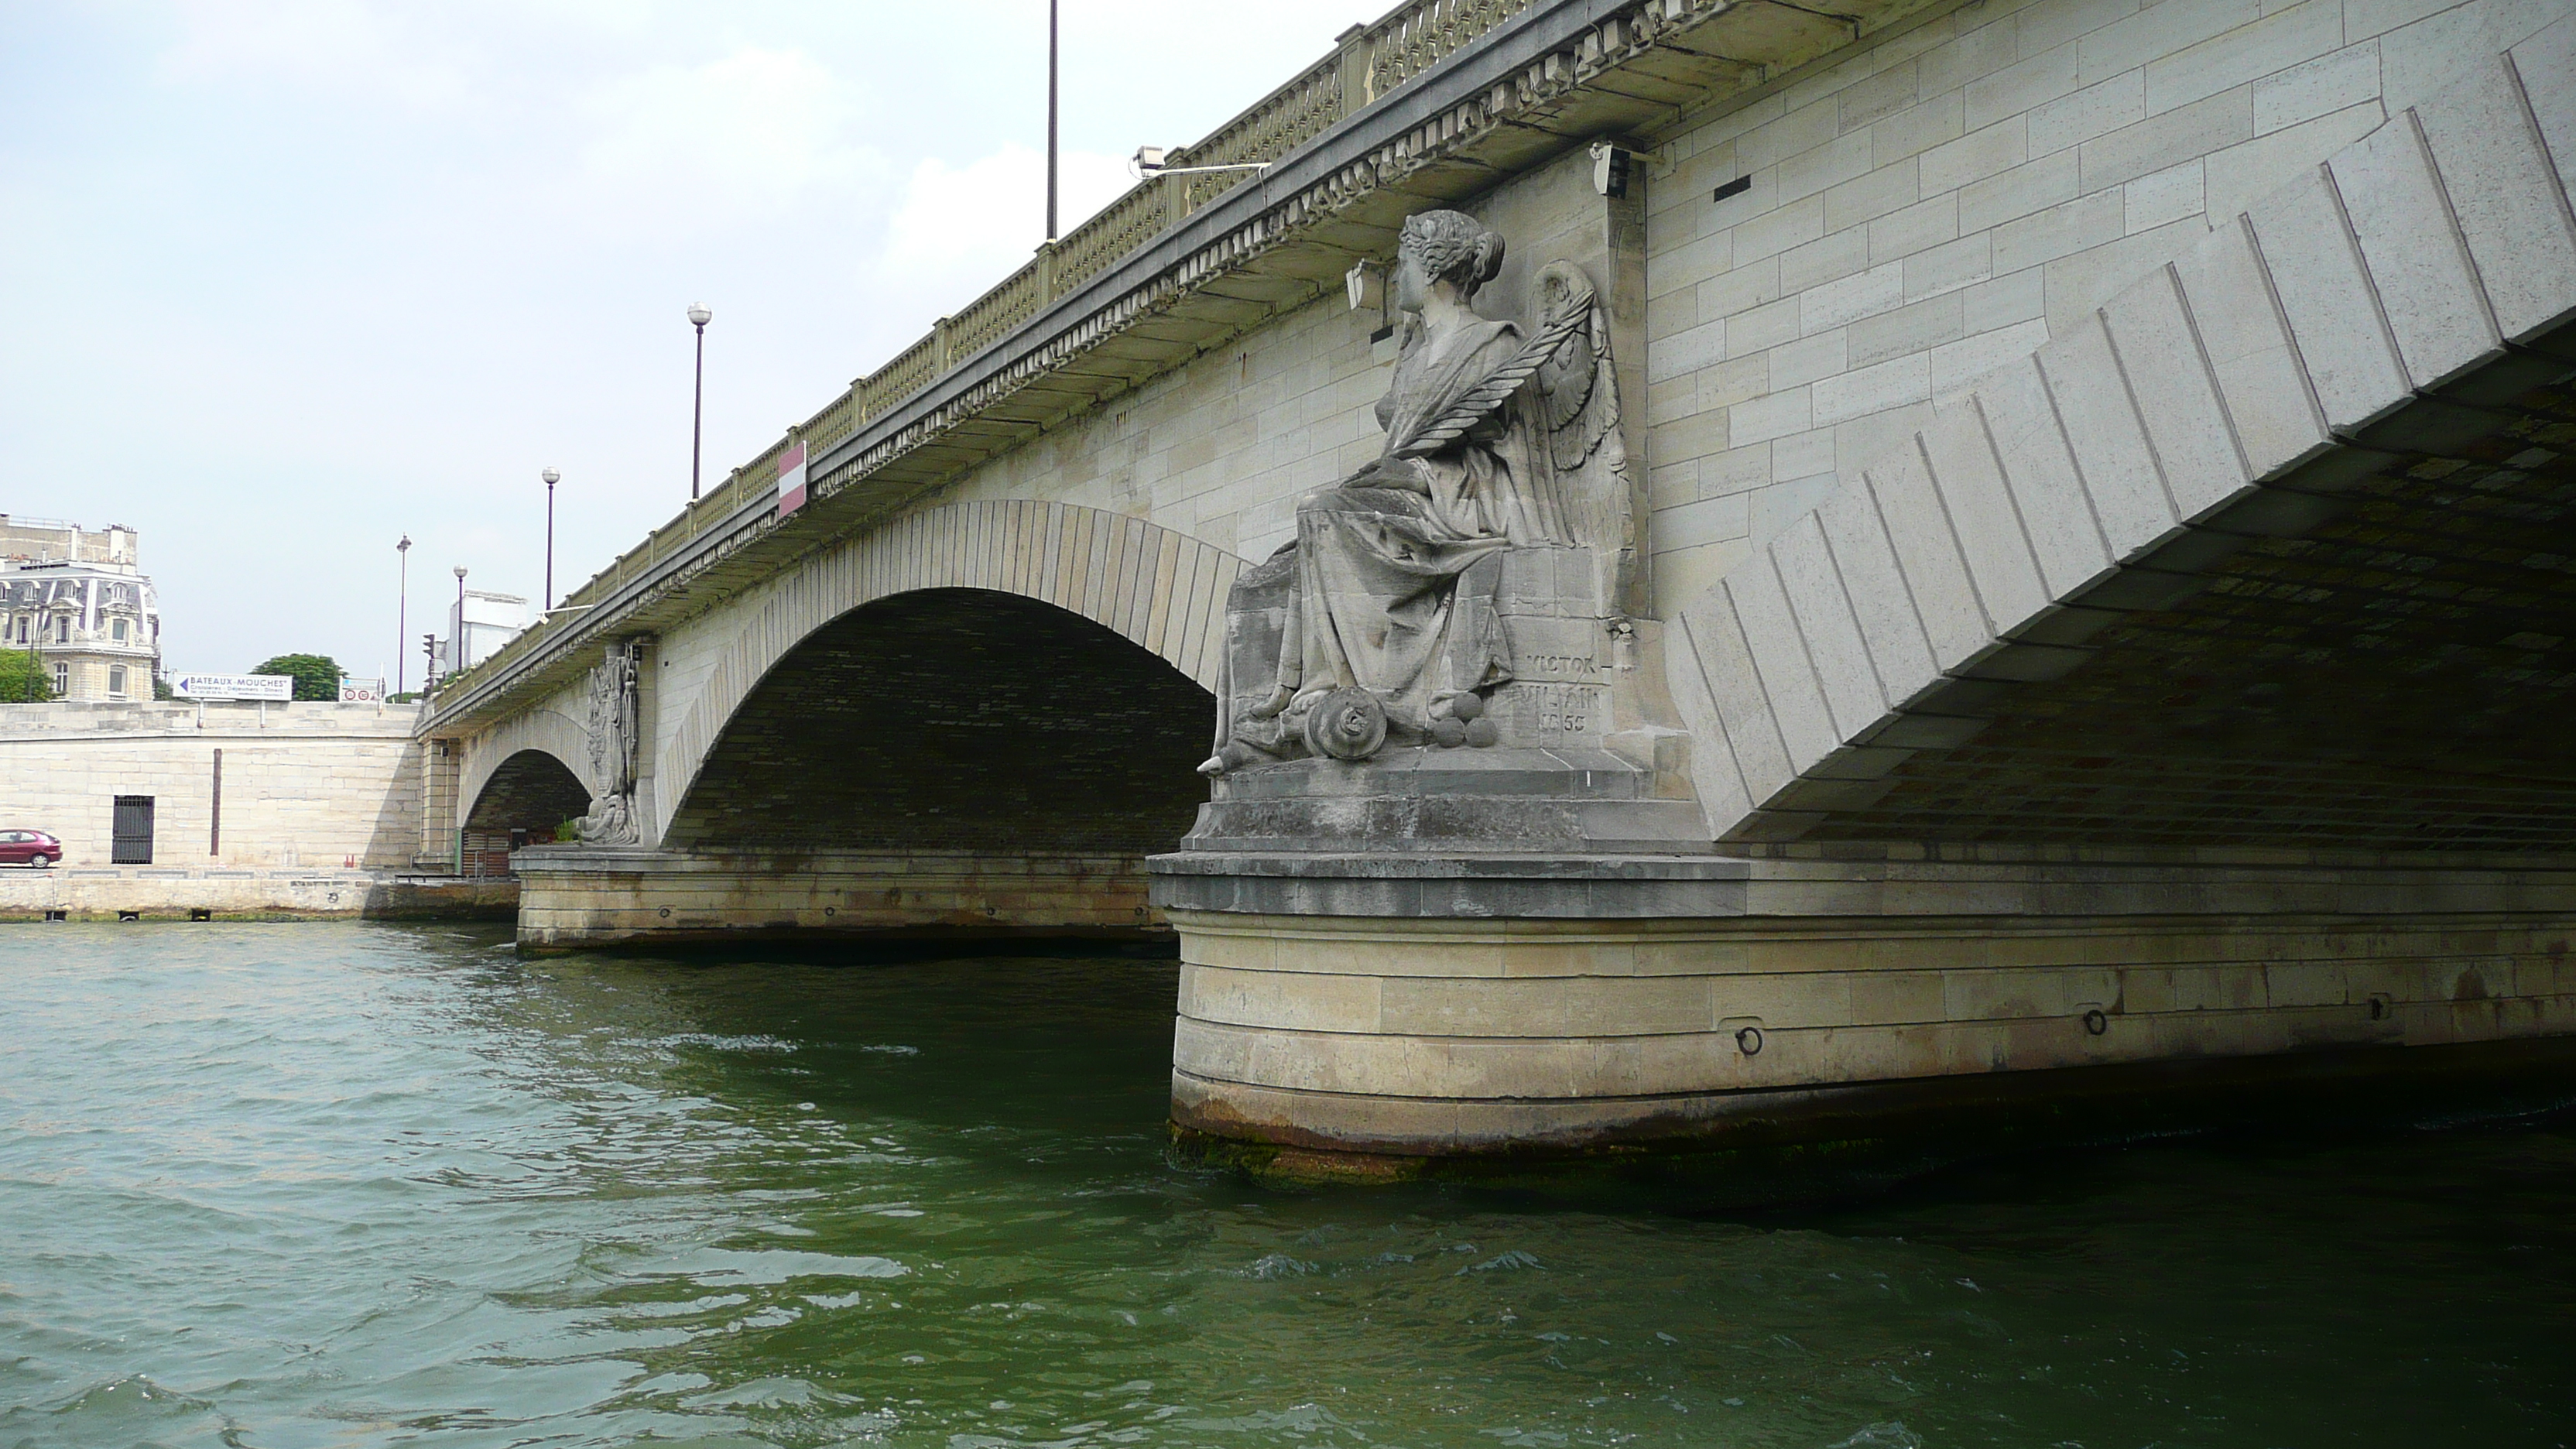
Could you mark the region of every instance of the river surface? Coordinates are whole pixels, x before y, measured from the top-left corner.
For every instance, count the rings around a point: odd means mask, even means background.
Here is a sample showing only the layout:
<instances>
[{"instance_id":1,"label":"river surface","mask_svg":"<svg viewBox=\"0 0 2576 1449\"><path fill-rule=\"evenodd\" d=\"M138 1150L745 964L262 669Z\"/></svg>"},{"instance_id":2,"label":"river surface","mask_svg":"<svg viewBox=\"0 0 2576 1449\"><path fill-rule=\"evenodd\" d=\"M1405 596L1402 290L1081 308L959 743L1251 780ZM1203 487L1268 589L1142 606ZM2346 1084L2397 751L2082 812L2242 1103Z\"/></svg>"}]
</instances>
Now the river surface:
<instances>
[{"instance_id":1,"label":"river surface","mask_svg":"<svg viewBox=\"0 0 2576 1449\"><path fill-rule=\"evenodd\" d=\"M712 1445L1895 1446L2552 1446L2576 1443L2576 1130L2564 1120L2374 1130L2333 1140L2181 1141L1960 1169L1867 1202L1764 1219L1577 1210L1436 1187L1282 1193L1170 1164L1162 1135L1174 966L1156 961L1005 959L867 965L519 956L494 932L349 925L0 927L0 1446Z\"/></svg>"}]
</instances>

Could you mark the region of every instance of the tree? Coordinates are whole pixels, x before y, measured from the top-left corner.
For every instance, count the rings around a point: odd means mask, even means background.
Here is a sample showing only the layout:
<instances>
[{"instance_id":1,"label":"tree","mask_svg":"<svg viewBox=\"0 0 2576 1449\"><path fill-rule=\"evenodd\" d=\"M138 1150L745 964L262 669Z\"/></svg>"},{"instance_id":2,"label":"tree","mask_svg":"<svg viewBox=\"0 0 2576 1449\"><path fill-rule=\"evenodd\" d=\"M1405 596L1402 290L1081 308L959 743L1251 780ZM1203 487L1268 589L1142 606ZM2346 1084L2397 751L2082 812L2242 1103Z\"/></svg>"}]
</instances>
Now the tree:
<instances>
[{"instance_id":1,"label":"tree","mask_svg":"<svg viewBox=\"0 0 2576 1449\"><path fill-rule=\"evenodd\" d=\"M0 702L17 703L47 702L55 698L47 668L32 650L0 650Z\"/></svg>"},{"instance_id":2,"label":"tree","mask_svg":"<svg viewBox=\"0 0 2576 1449\"><path fill-rule=\"evenodd\" d=\"M340 682L345 672L328 656L301 653L276 656L255 667L251 673L267 675L289 675L294 679L293 698L297 700L336 701L340 698Z\"/></svg>"}]
</instances>

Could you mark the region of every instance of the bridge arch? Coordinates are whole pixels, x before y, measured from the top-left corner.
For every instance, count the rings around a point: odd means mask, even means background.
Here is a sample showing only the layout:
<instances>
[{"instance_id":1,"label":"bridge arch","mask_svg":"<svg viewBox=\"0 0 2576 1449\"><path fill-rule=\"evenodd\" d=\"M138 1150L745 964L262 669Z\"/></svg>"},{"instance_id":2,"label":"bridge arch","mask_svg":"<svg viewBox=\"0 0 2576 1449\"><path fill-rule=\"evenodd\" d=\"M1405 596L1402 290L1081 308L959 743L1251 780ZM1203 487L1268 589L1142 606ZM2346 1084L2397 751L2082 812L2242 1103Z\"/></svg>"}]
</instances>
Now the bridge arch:
<instances>
[{"instance_id":1,"label":"bridge arch","mask_svg":"<svg viewBox=\"0 0 2576 1449\"><path fill-rule=\"evenodd\" d=\"M539 707L511 717L472 741L460 774L457 819L473 830L488 824L487 798L497 787L518 794L539 793L549 809L578 792L581 797L568 812L543 823L549 826L586 811L593 787L589 776L587 727L559 710ZM540 769L541 761L560 769Z\"/></svg>"},{"instance_id":2,"label":"bridge arch","mask_svg":"<svg viewBox=\"0 0 2576 1449\"><path fill-rule=\"evenodd\" d=\"M590 788L552 752L531 748L518 750L500 761L471 800L463 824L469 852L506 848L493 842L523 831L527 839L541 844L552 840L557 826L588 811Z\"/></svg>"},{"instance_id":3,"label":"bridge arch","mask_svg":"<svg viewBox=\"0 0 2576 1449\"><path fill-rule=\"evenodd\" d=\"M1211 696L1172 665L1102 625L1038 600L1001 591L941 588L906 592L866 603L810 634L761 680L712 747L664 833L664 847L701 856L930 855L1067 871L1133 874L1141 857L1177 845L1207 793L1193 767L1205 753Z\"/></svg>"},{"instance_id":4,"label":"bridge arch","mask_svg":"<svg viewBox=\"0 0 2576 1449\"><path fill-rule=\"evenodd\" d=\"M1143 520L1072 504L1008 500L945 505L886 523L844 547L817 556L782 579L762 606L702 665L684 713L657 748L654 836L668 841L705 768L748 701L795 652L860 609L901 596L937 594L996 625L1007 616L992 607L959 602L975 594L1009 596L1048 608L1019 610L1018 621L1043 630L1051 614L1071 615L1135 646L1201 691L1214 692L1225 598L1242 564L1232 551ZM1205 708L1188 716L1203 745ZM1153 689L1152 675L1139 675L1139 687ZM1050 637L1079 639L1080 631Z\"/></svg>"}]
</instances>

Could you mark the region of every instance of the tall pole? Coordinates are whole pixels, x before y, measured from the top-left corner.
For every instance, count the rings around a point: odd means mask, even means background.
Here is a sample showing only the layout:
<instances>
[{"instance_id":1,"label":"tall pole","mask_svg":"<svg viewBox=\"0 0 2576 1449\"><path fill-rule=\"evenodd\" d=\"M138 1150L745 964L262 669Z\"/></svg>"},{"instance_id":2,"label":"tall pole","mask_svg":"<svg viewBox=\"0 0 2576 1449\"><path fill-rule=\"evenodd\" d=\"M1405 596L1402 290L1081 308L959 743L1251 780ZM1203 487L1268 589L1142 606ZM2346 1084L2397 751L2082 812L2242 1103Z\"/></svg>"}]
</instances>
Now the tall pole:
<instances>
[{"instance_id":1,"label":"tall pole","mask_svg":"<svg viewBox=\"0 0 2576 1449\"><path fill-rule=\"evenodd\" d=\"M397 693L402 693L407 661L407 571L408 551L412 544L406 533L397 544L399 564L397 664Z\"/></svg>"},{"instance_id":2,"label":"tall pole","mask_svg":"<svg viewBox=\"0 0 2576 1449\"><path fill-rule=\"evenodd\" d=\"M546 525L544 583L545 592L540 615L552 612L552 560L554 540L554 509L555 487L560 475L553 468L545 468L540 475L546 486Z\"/></svg>"},{"instance_id":3,"label":"tall pole","mask_svg":"<svg viewBox=\"0 0 2576 1449\"><path fill-rule=\"evenodd\" d=\"M1047 177L1045 237L1051 243L1058 239L1059 163L1059 0L1049 0L1047 152Z\"/></svg>"},{"instance_id":4,"label":"tall pole","mask_svg":"<svg viewBox=\"0 0 2576 1449\"><path fill-rule=\"evenodd\" d=\"M456 611L451 631L448 670L451 677L462 672L469 667L467 656L465 614L465 582L468 572L465 566L460 565L453 568L458 590Z\"/></svg>"},{"instance_id":5,"label":"tall pole","mask_svg":"<svg viewBox=\"0 0 2576 1449\"><path fill-rule=\"evenodd\" d=\"M700 463L702 436L704 331L713 314L703 303L693 303L685 314L696 330L696 372L692 452L691 496L693 501L700 497Z\"/></svg>"}]
</instances>

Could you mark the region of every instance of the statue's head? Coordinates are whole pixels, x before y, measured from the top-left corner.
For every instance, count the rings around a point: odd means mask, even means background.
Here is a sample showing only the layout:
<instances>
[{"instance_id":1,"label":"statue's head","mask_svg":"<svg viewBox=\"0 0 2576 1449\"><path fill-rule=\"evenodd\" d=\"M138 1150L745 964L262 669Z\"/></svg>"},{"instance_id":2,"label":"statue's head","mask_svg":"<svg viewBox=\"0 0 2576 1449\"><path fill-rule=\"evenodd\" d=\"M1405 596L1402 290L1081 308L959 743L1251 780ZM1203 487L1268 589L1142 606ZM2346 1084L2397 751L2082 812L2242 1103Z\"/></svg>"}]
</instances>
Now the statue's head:
<instances>
[{"instance_id":1,"label":"statue's head","mask_svg":"<svg viewBox=\"0 0 2576 1449\"><path fill-rule=\"evenodd\" d=\"M1478 288L1499 273L1504 257L1503 235L1466 214L1446 209L1418 213L1404 221L1398 252L1398 306L1418 311L1420 297L1406 295L1408 282L1426 291L1432 283L1447 282L1456 287L1462 301L1471 300Z\"/></svg>"}]
</instances>

